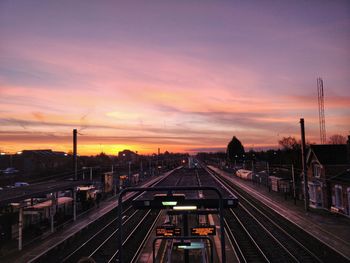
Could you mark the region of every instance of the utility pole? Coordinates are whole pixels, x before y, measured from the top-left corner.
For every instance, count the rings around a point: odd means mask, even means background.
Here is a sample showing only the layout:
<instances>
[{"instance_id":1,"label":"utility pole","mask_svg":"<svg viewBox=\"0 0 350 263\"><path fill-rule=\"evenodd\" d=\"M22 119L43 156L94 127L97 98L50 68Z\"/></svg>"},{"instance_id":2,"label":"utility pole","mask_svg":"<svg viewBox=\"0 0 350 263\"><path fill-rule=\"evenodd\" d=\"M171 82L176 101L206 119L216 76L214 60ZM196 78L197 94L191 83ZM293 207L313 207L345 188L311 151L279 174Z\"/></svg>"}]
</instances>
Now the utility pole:
<instances>
[{"instance_id":1,"label":"utility pole","mask_svg":"<svg viewBox=\"0 0 350 263\"><path fill-rule=\"evenodd\" d=\"M302 118L300 119L301 131L301 140L302 146L301 144L302 156L302 166L303 170L304 188L304 198L305 204L304 202L305 211L308 211L309 209L309 199L308 186L307 173L306 154L305 138L305 134L304 119Z\"/></svg>"},{"instance_id":2,"label":"utility pole","mask_svg":"<svg viewBox=\"0 0 350 263\"><path fill-rule=\"evenodd\" d=\"M143 163L141 159L140 164L140 175L143 179L144 174L143 169Z\"/></svg>"},{"instance_id":3,"label":"utility pole","mask_svg":"<svg viewBox=\"0 0 350 263\"><path fill-rule=\"evenodd\" d=\"M74 170L74 180L77 180L77 129L73 129L73 154Z\"/></svg>"},{"instance_id":4,"label":"utility pole","mask_svg":"<svg viewBox=\"0 0 350 263\"><path fill-rule=\"evenodd\" d=\"M296 187L295 176L294 169L294 165L292 164L291 168L292 172L293 188L293 193L294 203L296 206Z\"/></svg>"},{"instance_id":5,"label":"utility pole","mask_svg":"<svg viewBox=\"0 0 350 263\"><path fill-rule=\"evenodd\" d=\"M269 162L266 163L267 175L266 185L268 188L269 184L269 179L270 173Z\"/></svg>"}]
</instances>

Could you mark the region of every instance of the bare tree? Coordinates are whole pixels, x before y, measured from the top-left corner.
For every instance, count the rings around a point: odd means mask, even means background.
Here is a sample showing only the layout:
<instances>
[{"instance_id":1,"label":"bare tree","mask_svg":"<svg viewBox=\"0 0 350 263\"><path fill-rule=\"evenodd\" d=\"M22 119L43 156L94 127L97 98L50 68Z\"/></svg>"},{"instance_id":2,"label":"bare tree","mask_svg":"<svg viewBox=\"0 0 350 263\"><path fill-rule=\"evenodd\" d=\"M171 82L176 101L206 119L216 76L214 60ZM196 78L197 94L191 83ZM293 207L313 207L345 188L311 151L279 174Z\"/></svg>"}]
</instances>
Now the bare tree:
<instances>
[{"instance_id":1,"label":"bare tree","mask_svg":"<svg viewBox=\"0 0 350 263\"><path fill-rule=\"evenodd\" d=\"M278 141L279 145L283 147L283 150L296 150L300 149L300 140L299 143L296 139L296 138L290 136L288 137L284 137L280 140Z\"/></svg>"},{"instance_id":2,"label":"bare tree","mask_svg":"<svg viewBox=\"0 0 350 263\"><path fill-rule=\"evenodd\" d=\"M328 143L331 144L346 144L346 137L343 136L339 134L335 134L331 136L330 135Z\"/></svg>"}]
</instances>

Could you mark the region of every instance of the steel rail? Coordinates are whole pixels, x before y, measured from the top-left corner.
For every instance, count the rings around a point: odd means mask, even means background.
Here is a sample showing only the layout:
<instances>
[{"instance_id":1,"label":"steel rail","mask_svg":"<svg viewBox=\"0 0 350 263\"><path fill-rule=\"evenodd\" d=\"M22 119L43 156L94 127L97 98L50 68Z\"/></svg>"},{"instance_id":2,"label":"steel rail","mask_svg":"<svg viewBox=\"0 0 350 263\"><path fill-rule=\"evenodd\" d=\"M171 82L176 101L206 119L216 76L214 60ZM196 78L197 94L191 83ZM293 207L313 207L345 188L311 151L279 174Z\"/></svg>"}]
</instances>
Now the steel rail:
<instances>
[{"instance_id":1,"label":"steel rail","mask_svg":"<svg viewBox=\"0 0 350 263\"><path fill-rule=\"evenodd\" d=\"M317 260L318 262L322 262L322 260L317 256L301 243L290 234L286 231L279 225L275 222L262 211L257 206L253 204L248 200L242 196L240 197L243 199L254 209L263 217L267 220L275 227L283 233L289 238L292 240L311 256L312 258ZM244 205L240 204L245 209ZM249 214L252 214L249 212L248 210Z\"/></svg>"},{"instance_id":2,"label":"steel rail","mask_svg":"<svg viewBox=\"0 0 350 263\"><path fill-rule=\"evenodd\" d=\"M239 225L243 230L248 237L250 241L254 244L254 248L256 248L261 256L262 256L265 261L266 262L270 262L266 255L251 235L248 230L244 225L242 221L234 214L234 216ZM239 251L240 254L244 260L244 262L248 262L247 257L242 250L241 247L235 237L231 230L231 228L229 225L229 224L225 218L225 224L227 231L228 229L229 237L230 237L229 240L234 242ZM233 250L236 252L236 249Z\"/></svg>"},{"instance_id":3,"label":"steel rail","mask_svg":"<svg viewBox=\"0 0 350 263\"><path fill-rule=\"evenodd\" d=\"M141 244L136 252L134 257L132 258L131 262L135 262L135 260L139 257L140 251L141 253L142 248L146 242L150 237L153 230L156 224L156 223L159 219L161 215L161 212L160 212L157 217L153 224L152 223L151 229L150 227L145 237L141 243Z\"/></svg>"},{"instance_id":4,"label":"steel rail","mask_svg":"<svg viewBox=\"0 0 350 263\"><path fill-rule=\"evenodd\" d=\"M82 249L92 242L94 242L96 237L99 235L109 227L115 222L116 222L117 218L114 218L113 220L107 223L104 227L94 234L87 240L83 243L76 249L63 259L62 258L62 262L66 262L68 260L72 257ZM129 206L124 212L124 214L131 209L132 209L132 206Z\"/></svg>"},{"instance_id":5,"label":"steel rail","mask_svg":"<svg viewBox=\"0 0 350 263\"><path fill-rule=\"evenodd\" d=\"M243 200L247 203L254 209L263 217L268 220L271 224L279 230L287 237L293 241L298 246L306 252L315 260L319 262L323 262L323 261L295 238L275 222L260 209L255 205L251 203L248 199L238 192L232 187L230 183L227 182L227 179L225 179L215 174L211 171L208 169L210 174L212 174L216 179L220 181L230 189L235 192L235 195L239 196L241 200ZM264 227L257 218L251 214L245 206L242 203L238 204L259 223L259 225L263 226L264 229L281 245L287 253L291 255L294 260L298 262L299 261L293 253L283 244L279 241L278 237L274 236L277 235L270 232L272 231L267 230L265 226ZM234 213L233 211L230 212Z\"/></svg>"},{"instance_id":6,"label":"steel rail","mask_svg":"<svg viewBox=\"0 0 350 263\"><path fill-rule=\"evenodd\" d=\"M180 187L182 186L179 186L175 187L156 187L148 189L146 190L149 191L166 191L164 192L171 190L175 191L198 190L211 190L216 192L219 197L219 207L221 235L221 245L222 263L226 263L225 239L224 236L225 236L225 232L223 218L223 200L221 192L216 188L211 186L193 187L195 186L186 186ZM118 236L120 253L119 254L119 262L125 262L123 261L122 246L122 229L121 220L118 220L120 230ZM121 201L124 194L135 191L140 192L145 192L145 188L136 187L134 188L123 189L120 193L118 200ZM122 206L118 206L118 211L119 219L122 212Z\"/></svg>"},{"instance_id":7,"label":"steel rail","mask_svg":"<svg viewBox=\"0 0 350 263\"><path fill-rule=\"evenodd\" d=\"M120 229L118 228L115 230L97 247L88 257L91 258L108 242L118 231ZM141 211L142 210L136 210L133 214L124 221L122 225L124 225L133 218L136 214L137 213Z\"/></svg>"},{"instance_id":8,"label":"steel rail","mask_svg":"<svg viewBox=\"0 0 350 263\"><path fill-rule=\"evenodd\" d=\"M153 228L158 220L161 214L161 211L160 211L157 216L152 225L147 232L147 233L141 243L134 255L130 262L134 262L139 255L140 252L144 244L149 237L153 230ZM129 240L135 232L138 227L143 223L150 212L149 210L147 214L148 215L145 215L143 219L138 224L134 229L128 236L126 239L123 243L124 246ZM119 251L118 249L114 254L108 261L108 263L113 262L113 261L116 257Z\"/></svg>"}]
</instances>

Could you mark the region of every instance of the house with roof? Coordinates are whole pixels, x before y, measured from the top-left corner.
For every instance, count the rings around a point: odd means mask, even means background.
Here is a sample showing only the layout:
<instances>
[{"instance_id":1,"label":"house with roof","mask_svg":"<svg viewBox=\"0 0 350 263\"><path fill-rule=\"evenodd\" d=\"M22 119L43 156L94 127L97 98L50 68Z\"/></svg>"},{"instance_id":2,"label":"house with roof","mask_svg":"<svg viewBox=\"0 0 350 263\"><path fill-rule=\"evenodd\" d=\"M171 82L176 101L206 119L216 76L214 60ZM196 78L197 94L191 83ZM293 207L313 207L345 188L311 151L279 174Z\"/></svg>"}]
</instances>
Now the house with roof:
<instances>
[{"instance_id":1,"label":"house with roof","mask_svg":"<svg viewBox=\"0 0 350 263\"><path fill-rule=\"evenodd\" d=\"M350 160L349 156L350 152L350 145L349 147L350 135L347 144L343 144L337 145L333 144L315 145L310 145L310 146L307 156L307 174L308 180L309 202L310 207L317 208L330 209L333 207L338 207L340 212L346 210L348 214L349 207L345 208L344 205L347 204L344 200L349 198L349 196L346 192L348 188L346 184L350 174L346 172L350 167Z\"/></svg>"}]
</instances>

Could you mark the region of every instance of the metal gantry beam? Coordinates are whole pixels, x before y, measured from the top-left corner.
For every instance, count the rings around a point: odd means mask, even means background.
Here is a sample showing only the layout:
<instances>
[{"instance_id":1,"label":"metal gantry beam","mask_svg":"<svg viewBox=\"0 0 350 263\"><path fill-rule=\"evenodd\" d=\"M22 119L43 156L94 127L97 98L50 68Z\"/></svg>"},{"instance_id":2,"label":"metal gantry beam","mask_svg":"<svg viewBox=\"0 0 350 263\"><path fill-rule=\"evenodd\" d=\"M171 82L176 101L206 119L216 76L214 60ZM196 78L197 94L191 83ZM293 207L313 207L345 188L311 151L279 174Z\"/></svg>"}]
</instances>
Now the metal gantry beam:
<instances>
[{"instance_id":1,"label":"metal gantry beam","mask_svg":"<svg viewBox=\"0 0 350 263\"><path fill-rule=\"evenodd\" d=\"M118 235L118 248L119 252L118 259L120 263L123 263L123 254L122 245L123 241L122 224L122 199L124 195L128 192L153 192L157 191L161 192L162 191L166 192L171 191L176 191L199 190L210 190L216 192L219 198L218 202L220 221L221 245L222 263L226 263L225 240L224 218L223 213L223 198L221 193L216 187L206 186L178 186L176 187L156 187L150 188L134 187L123 189L120 193L118 199L118 226L119 230Z\"/></svg>"}]
</instances>

